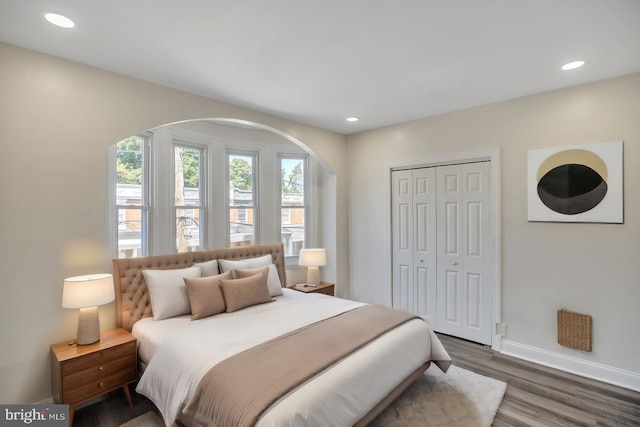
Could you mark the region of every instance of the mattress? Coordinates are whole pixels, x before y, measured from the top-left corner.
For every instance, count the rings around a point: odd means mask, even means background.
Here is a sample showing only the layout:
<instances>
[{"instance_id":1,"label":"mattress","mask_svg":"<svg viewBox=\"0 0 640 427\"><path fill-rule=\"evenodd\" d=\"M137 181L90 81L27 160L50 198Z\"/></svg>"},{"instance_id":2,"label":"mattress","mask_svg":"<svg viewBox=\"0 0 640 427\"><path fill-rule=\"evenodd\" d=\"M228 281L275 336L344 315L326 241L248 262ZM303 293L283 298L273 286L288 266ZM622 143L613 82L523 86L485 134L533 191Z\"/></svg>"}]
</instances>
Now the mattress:
<instances>
[{"instance_id":1,"label":"mattress","mask_svg":"<svg viewBox=\"0 0 640 427\"><path fill-rule=\"evenodd\" d=\"M318 294L305 294L283 288L283 295L275 298L275 302L258 305L232 313L225 313L191 322L189 315L158 321L146 318L135 323L132 333L138 338L140 360L148 365L136 390L151 399L161 412L168 426L172 425L202 378L215 364L244 350L298 328L358 307L361 303ZM430 359L446 364L450 359L436 336L422 320L415 319L382 336L282 397L264 413L258 422L258 426L301 426L352 425L366 414L405 378Z\"/></svg>"}]
</instances>

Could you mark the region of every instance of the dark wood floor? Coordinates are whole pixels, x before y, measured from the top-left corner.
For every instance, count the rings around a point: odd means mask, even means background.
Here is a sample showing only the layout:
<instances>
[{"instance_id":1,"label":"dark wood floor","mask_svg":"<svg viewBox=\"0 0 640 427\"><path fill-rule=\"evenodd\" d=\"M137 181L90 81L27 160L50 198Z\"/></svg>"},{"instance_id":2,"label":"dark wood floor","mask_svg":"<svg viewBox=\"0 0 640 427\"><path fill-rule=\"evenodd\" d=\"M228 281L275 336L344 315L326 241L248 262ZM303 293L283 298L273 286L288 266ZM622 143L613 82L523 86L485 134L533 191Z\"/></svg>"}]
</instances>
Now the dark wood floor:
<instances>
[{"instance_id":1,"label":"dark wood floor","mask_svg":"<svg viewBox=\"0 0 640 427\"><path fill-rule=\"evenodd\" d=\"M134 392L134 386L131 384L131 395L133 402L133 408L129 407L128 403L121 388L120 389L110 392L105 399L98 402L75 411L73 427L116 427L139 415L151 410L157 411L153 403L143 396Z\"/></svg>"},{"instance_id":2,"label":"dark wood floor","mask_svg":"<svg viewBox=\"0 0 640 427\"><path fill-rule=\"evenodd\" d=\"M493 424L494 427L517 426L551 427L556 426L640 426L640 393L578 376L498 353L486 347L455 338L440 335L441 340L457 366L487 376L501 380L507 383L506 393Z\"/></svg>"},{"instance_id":3,"label":"dark wood floor","mask_svg":"<svg viewBox=\"0 0 640 427\"><path fill-rule=\"evenodd\" d=\"M439 335L456 366L507 382L507 390L494 422L493 427L513 427L524 426L543 427L566 426L600 426L605 427L640 426L640 393L574 375L494 352L489 348L452 337ZM74 422L74 427L114 427L149 410L155 409L152 403L142 396L132 393L134 407L129 409L122 391L111 392L108 399L77 410Z\"/></svg>"}]
</instances>

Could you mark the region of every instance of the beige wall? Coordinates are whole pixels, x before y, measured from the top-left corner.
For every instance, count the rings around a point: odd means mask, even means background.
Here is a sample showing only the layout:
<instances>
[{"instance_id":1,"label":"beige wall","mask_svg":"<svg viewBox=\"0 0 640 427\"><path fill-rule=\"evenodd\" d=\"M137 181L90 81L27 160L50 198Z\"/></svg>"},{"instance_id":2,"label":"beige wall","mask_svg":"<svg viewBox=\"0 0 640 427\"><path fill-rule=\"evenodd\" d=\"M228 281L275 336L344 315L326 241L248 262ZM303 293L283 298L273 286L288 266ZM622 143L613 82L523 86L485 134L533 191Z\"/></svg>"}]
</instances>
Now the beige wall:
<instances>
[{"instance_id":1,"label":"beige wall","mask_svg":"<svg viewBox=\"0 0 640 427\"><path fill-rule=\"evenodd\" d=\"M230 117L258 122L278 129L299 139L322 158L336 175L330 175L331 187L321 189L327 200L322 215L321 243L334 255L334 264L325 279L345 283L348 279L347 178L345 137L329 132L97 69L0 43L0 200L1 206L0 244L1 252L0 263L2 296L0 300L0 403L33 403L50 397L49 380L49 344L75 337L77 311L61 309L62 279L70 276L111 270L110 259L103 251L105 244L105 156L107 147L132 134L167 123L186 119ZM100 308L102 330L115 325L115 303Z\"/></svg>"},{"instance_id":2,"label":"beige wall","mask_svg":"<svg viewBox=\"0 0 640 427\"><path fill-rule=\"evenodd\" d=\"M640 290L636 265L640 252L640 203L633 186L640 181L640 97L640 74L463 111L346 137L333 133L0 43L0 234L2 289L0 304L0 403L31 403L50 397L48 345L75 336L77 312L60 308L63 278L73 275L111 270L108 257L104 253L104 169L106 148L124 137L165 123L194 118L232 117L266 124L298 138L322 158L336 174L323 174L319 188L323 207L321 219L321 244L327 248L330 264L323 268L324 280L336 280L341 297L350 294L358 299L389 304L389 261L383 257L385 241L380 231L388 228L385 199L379 192L386 187L384 170L387 164L484 148L502 149L502 265L503 319L507 324L508 340L639 372L637 355L640 350L638 335ZM528 223L526 219L526 157L527 149L608 141L625 140L625 225ZM594 315L594 350L591 355L569 350L555 344L555 310L561 306ZM100 309L103 330L115 325L115 303Z\"/></svg>"},{"instance_id":3,"label":"beige wall","mask_svg":"<svg viewBox=\"0 0 640 427\"><path fill-rule=\"evenodd\" d=\"M640 176L640 73L619 78L470 109L349 136L348 153L350 161L350 222L351 290L353 298L390 304L390 261L382 257L389 242L384 239L388 224L388 198L379 192L388 187L385 178L389 165L480 149L499 149L501 153L502 243L502 317L507 326L507 340L545 350L640 373L640 336L637 329L640 324L640 286L638 265L640 258L640 200L637 188ZM534 223L527 221L526 173L527 150L541 148L612 141L624 140L624 201L625 221L623 225L600 224ZM586 353L561 347L556 342L555 315L558 308L565 308L593 315L593 353Z\"/></svg>"}]
</instances>

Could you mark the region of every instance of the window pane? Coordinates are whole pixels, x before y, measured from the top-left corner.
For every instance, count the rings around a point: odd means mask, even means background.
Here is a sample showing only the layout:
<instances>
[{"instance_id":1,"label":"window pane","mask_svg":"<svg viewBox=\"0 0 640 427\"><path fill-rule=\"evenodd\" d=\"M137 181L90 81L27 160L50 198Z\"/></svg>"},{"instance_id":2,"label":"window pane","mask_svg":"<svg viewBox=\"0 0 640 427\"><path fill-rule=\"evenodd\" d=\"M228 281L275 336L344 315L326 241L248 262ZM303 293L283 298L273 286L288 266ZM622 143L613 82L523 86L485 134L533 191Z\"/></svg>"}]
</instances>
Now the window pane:
<instances>
[{"instance_id":1,"label":"window pane","mask_svg":"<svg viewBox=\"0 0 640 427\"><path fill-rule=\"evenodd\" d=\"M200 174L200 166L201 150L177 146L174 149L175 181L175 206L192 206L201 205L199 186Z\"/></svg>"},{"instance_id":2,"label":"window pane","mask_svg":"<svg viewBox=\"0 0 640 427\"><path fill-rule=\"evenodd\" d=\"M281 206L304 206L304 191L305 187L304 178L304 159L281 158L282 195Z\"/></svg>"},{"instance_id":3,"label":"window pane","mask_svg":"<svg viewBox=\"0 0 640 427\"><path fill-rule=\"evenodd\" d=\"M304 219L305 217L305 208L281 208L281 236L284 247L285 256L298 256L300 249L304 247L305 231Z\"/></svg>"},{"instance_id":4,"label":"window pane","mask_svg":"<svg viewBox=\"0 0 640 427\"><path fill-rule=\"evenodd\" d=\"M249 155L237 155L231 154L229 157L229 177L230 199L230 206L254 206L253 195L253 157Z\"/></svg>"},{"instance_id":5,"label":"window pane","mask_svg":"<svg viewBox=\"0 0 640 427\"><path fill-rule=\"evenodd\" d=\"M177 252L189 252L201 249L201 230L200 225L201 209L197 208L190 209L188 208L176 208L176 242Z\"/></svg>"},{"instance_id":6,"label":"window pane","mask_svg":"<svg viewBox=\"0 0 640 427\"><path fill-rule=\"evenodd\" d=\"M117 239L117 249L118 257L134 257L147 255L147 224L148 206L145 171L148 160L148 152L146 148L146 137L142 135L135 135L116 143L116 185Z\"/></svg>"},{"instance_id":7,"label":"window pane","mask_svg":"<svg viewBox=\"0 0 640 427\"><path fill-rule=\"evenodd\" d=\"M230 246L243 246L250 245L255 243L255 225L254 195L253 191L254 181L253 169L254 159L253 155L229 154L228 156L229 168L228 172L229 182L229 198Z\"/></svg>"},{"instance_id":8,"label":"window pane","mask_svg":"<svg viewBox=\"0 0 640 427\"><path fill-rule=\"evenodd\" d=\"M284 245L285 252L285 256L298 256L300 249L304 246L305 234L304 220L305 218L305 158L281 158L281 238Z\"/></svg>"},{"instance_id":9,"label":"window pane","mask_svg":"<svg viewBox=\"0 0 640 427\"><path fill-rule=\"evenodd\" d=\"M238 208L232 207L230 210L230 247L251 245L255 243L254 223L254 212L253 208Z\"/></svg>"},{"instance_id":10,"label":"window pane","mask_svg":"<svg viewBox=\"0 0 640 427\"><path fill-rule=\"evenodd\" d=\"M136 209L118 208L118 258L125 258L142 256L146 255L146 251L142 244L143 240L143 228L146 223L146 210L140 209Z\"/></svg>"},{"instance_id":11,"label":"window pane","mask_svg":"<svg viewBox=\"0 0 640 427\"><path fill-rule=\"evenodd\" d=\"M132 136L116 144L117 145L116 152L116 204L121 205L131 205L140 206L143 204L142 197L143 164L144 138L137 136Z\"/></svg>"}]
</instances>

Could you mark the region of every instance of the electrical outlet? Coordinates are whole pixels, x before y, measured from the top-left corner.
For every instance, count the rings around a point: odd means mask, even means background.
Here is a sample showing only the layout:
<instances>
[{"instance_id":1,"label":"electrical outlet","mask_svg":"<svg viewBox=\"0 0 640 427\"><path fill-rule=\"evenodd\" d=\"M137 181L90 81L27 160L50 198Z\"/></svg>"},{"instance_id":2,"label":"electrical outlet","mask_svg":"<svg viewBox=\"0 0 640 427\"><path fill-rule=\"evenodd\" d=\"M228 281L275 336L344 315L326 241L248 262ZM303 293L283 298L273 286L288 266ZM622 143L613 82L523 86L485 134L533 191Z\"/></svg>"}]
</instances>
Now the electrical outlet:
<instances>
[{"instance_id":1,"label":"electrical outlet","mask_svg":"<svg viewBox=\"0 0 640 427\"><path fill-rule=\"evenodd\" d=\"M506 324L504 323L497 323L496 326L496 333L497 335L502 337L506 336Z\"/></svg>"}]
</instances>

